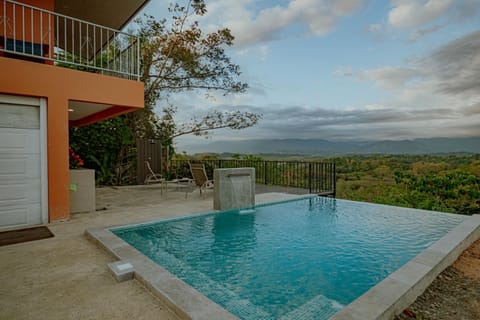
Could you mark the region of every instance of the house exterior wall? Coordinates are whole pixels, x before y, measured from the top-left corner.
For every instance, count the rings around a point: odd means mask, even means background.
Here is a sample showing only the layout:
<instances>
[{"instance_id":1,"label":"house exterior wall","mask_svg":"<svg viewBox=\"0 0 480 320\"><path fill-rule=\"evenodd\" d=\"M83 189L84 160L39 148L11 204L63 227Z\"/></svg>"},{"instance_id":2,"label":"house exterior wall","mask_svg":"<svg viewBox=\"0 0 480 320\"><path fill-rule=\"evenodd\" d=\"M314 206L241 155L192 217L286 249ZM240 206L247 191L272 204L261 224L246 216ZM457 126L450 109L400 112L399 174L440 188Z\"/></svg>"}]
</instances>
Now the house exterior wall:
<instances>
[{"instance_id":1,"label":"house exterior wall","mask_svg":"<svg viewBox=\"0 0 480 320\"><path fill-rule=\"evenodd\" d=\"M123 79L48 65L4 57L0 57L0 93L7 94L47 98L48 183L49 221L63 220L69 218L69 177L68 130L69 126L68 111L68 101L72 100L113 105L113 107L76 123L76 125L83 125L94 122L142 108L144 103L142 82Z\"/></svg>"}]
</instances>

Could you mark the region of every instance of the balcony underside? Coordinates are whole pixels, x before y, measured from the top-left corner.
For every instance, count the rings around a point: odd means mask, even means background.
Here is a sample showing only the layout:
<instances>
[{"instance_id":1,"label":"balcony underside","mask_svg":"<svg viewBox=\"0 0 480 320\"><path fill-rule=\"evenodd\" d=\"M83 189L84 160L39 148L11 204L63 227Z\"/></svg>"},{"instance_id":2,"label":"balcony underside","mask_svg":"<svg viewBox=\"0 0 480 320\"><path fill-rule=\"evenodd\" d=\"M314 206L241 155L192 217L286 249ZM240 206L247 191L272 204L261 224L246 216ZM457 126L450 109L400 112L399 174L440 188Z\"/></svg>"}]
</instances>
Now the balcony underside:
<instances>
[{"instance_id":1,"label":"balcony underside","mask_svg":"<svg viewBox=\"0 0 480 320\"><path fill-rule=\"evenodd\" d=\"M144 0L130 0L126 1L110 0L104 0L100 1L96 0L84 0L80 1L76 0L55 0L55 12L68 16L83 20L100 25L112 28L118 30L122 30L131 20L143 7L148 1Z\"/></svg>"},{"instance_id":2,"label":"balcony underside","mask_svg":"<svg viewBox=\"0 0 480 320\"><path fill-rule=\"evenodd\" d=\"M143 95L144 88L141 82L74 70L51 65L37 63L4 57L0 57L0 93L7 94L40 97L47 98L48 109L55 108L54 114L64 114L66 122L67 115L70 126L82 126L143 108L144 102Z\"/></svg>"}]
</instances>

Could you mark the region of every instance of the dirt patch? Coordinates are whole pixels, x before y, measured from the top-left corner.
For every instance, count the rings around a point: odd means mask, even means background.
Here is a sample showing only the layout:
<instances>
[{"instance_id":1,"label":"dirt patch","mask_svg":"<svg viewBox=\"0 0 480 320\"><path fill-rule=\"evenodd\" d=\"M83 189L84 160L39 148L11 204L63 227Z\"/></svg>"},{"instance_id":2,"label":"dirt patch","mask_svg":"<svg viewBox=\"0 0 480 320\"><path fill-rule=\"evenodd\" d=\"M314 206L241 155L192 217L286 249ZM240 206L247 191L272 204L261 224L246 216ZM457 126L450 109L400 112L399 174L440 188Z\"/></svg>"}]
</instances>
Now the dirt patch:
<instances>
[{"instance_id":1,"label":"dirt patch","mask_svg":"<svg viewBox=\"0 0 480 320\"><path fill-rule=\"evenodd\" d=\"M480 280L480 241L477 241L476 243L463 252L463 253L459 258L453 265L456 269L463 273L466 276L472 279Z\"/></svg>"},{"instance_id":2,"label":"dirt patch","mask_svg":"<svg viewBox=\"0 0 480 320\"><path fill-rule=\"evenodd\" d=\"M453 265L449 267L437 277L422 295L418 297L416 301L399 316L394 319L398 320L415 319L443 320L458 319L470 320L480 319L480 239L462 253L462 254Z\"/></svg>"}]
</instances>

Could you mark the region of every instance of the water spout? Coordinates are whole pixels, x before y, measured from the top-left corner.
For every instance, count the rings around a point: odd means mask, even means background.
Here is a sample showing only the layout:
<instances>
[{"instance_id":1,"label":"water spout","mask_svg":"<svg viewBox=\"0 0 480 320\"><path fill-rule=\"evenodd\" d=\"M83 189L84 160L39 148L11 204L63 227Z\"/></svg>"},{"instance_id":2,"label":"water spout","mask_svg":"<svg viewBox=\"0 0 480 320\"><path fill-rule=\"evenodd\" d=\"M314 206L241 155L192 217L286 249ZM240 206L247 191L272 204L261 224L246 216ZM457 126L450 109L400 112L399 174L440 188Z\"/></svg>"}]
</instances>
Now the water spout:
<instances>
[{"instance_id":1,"label":"water spout","mask_svg":"<svg viewBox=\"0 0 480 320\"><path fill-rule=\"evenodd\" d=\"M221 210L225 210L249 207L254 206L255 188L255 173L254 168L232 168L230 169L216 169L214 172L215 187L214 194L214 209Z\"/></svg>"}]
</instances>

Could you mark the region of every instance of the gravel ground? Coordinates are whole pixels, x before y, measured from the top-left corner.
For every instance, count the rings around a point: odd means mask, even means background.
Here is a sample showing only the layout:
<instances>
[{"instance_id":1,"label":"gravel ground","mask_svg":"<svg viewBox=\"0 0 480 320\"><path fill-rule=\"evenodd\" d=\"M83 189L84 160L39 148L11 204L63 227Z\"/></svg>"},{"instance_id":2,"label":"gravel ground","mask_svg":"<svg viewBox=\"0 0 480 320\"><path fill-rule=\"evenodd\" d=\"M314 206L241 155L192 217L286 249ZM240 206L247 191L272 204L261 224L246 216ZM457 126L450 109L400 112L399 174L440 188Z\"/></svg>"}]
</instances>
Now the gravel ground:
<instances>
[{"instance_id":1,"label":"gravel ground","mask_svg":"<svg viewBox=\"0 0 480 320\"><path fill-rule=\"evenodd\" d=\"M416 301L399 316L394 319L399 320L408 320L413 319L430 320L475 320L480 319L480 239L462 253L462 254L453 265L444 270L422 295L418 297Z\"/></svg>"}]
</instances>

